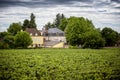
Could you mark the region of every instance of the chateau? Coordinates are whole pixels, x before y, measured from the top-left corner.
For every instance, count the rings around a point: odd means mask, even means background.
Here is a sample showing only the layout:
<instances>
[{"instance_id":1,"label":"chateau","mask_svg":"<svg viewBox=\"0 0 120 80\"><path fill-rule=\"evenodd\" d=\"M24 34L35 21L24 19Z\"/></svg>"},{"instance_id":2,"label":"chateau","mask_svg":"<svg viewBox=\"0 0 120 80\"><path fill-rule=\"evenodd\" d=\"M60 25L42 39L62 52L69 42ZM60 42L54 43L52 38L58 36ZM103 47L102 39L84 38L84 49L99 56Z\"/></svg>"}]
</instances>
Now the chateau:
<instances>
[{"instance_id":1,"label":"chateau","mask_svg":"<svg viewBox=\"0 0 120 80\"><path fill-rule=\"evenodd\" d=\"M64 44L66 43L65 33L59 29L57 28L50 28L47 30L43 29L40 31L34 28L26 28L26 30L25 31L29 33L31 37L33 42L29 47L43 47L48 48L46 47L53 48L64 48Z\"/></svg>"}]
</instances>

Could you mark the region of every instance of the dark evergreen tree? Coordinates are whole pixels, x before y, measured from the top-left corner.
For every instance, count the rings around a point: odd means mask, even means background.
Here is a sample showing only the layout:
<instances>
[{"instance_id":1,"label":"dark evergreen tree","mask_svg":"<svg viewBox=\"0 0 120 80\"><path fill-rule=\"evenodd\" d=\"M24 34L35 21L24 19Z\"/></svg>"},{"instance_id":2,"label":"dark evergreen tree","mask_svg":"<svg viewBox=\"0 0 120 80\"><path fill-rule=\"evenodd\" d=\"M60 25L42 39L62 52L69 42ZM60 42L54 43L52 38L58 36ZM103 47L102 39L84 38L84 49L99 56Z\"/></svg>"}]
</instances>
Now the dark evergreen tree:
<instances>
[{"instance_id":1,"label":"dark evergreen tree","mask_svg":"<svg viewBox=\"0 0 120 80\"><path fill-rule=\"evenodd\" d=\"M25 30L26 28L30 28L30 21L27 19L25 19L23 23L22 29Z\"/></svg>"},{"instance_id":2,"label":"dark evergreen tree","mask_svg":"<svg viewBox=\"0 0 120 80\"><path fill-rule=\"evenodd\" d=\"M64 14L62 14L58 13L56 16L55 21L54 19L53 23L47 22L49 23L45 24L44 28L48 28L47 29L56 27L57 28L62 29L59 27L62 21L62 19L66 18L65 17Z\"/></svg>"},{"instance_id":3,"label":"dark evergreen tree","mask_svg":"<svg viewBox=\"0 0 120 80\"><path fill-rule=\"evenodd\" d=\"M36 16L32 13L31 12L30 21L30 26L29 24L30 28L36 28L35 17Z\"/></svg>"}]
</instances>

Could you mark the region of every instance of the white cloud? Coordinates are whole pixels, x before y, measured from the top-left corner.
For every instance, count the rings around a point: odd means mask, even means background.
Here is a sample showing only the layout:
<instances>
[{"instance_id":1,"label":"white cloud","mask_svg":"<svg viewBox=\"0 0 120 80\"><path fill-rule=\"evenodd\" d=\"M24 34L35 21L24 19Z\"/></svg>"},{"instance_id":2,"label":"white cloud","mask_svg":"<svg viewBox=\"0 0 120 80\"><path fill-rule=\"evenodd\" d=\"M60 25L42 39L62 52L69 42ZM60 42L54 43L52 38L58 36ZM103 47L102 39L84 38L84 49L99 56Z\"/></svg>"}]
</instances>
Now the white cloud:
<instances>
[{"instance_id":1,"label":"white cloud","mask_svg":"<svg viewBox=\"0 0 120 80\"><path fill-rule=\"evenodd\" d=\"M68 5L58 5L51 7L41 7L31 8L18 6L16 7L10 7L5 9L0 12L1 16L0 14L0 23L1 23L0 27L0 31L2 31L9 26L6 27L6 25L1 25L4 24L8 24L8 25L12 23L15 22L23 22L25 18L29 19L30 15L30 13L34 13L36 17L36 21L38 29L41 29L44 25L45 24L48 22L52 22L54 19L57 13L61 13L66 14L64 15L68 17L73 16L82 16L90 19L91 20L92 20L96 27L100 27L102 28L106 26L110 26L111 27L117 31L119 30L120 33L120 22L119 24L120 20L120 15L114 15L115 12L118 13L120 12L120 10L112 7L113 5L115 6L119 6L119 4L115 3L108 5L100 7L98 6L94 6L95 4L98 5L97 4L102 2L106 2L108 3L112 1L108 0L103 0L98 2L94 1L93 5L91 2L91 4L80 2L74 2L72 6L72 4L70 5L66 4ZM26 0L28 1L30 0ZM89 7L86 7L87 6Z\"/></svg>"}]
</instances>

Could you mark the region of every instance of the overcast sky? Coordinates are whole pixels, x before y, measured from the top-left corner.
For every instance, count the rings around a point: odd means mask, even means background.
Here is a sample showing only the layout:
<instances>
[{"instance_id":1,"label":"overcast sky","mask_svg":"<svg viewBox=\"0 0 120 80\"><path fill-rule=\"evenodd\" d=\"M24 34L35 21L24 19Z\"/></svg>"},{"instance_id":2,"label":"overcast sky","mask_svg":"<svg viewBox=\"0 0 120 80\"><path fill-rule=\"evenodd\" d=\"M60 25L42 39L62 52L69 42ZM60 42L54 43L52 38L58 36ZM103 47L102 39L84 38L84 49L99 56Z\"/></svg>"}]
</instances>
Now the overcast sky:
<instances>
[{"instance_id":1,"label":"overcast sky","mask_svg":"<svg viewBox=\"0 0 120 80\"><path fill-rule=\"evenodd\" d=\"M34 13L36 17L36 22L38 30L39 29L41 29L44 25L45 24L50 21L51 22L54 20L57 13L63 13L66 17L75 16L80 17L82 16L89 19L93 21L93 23L95 26L97 28L110 27L115 30L119 32L120 32L120 0L0 0L0 32L3 31L7 30L7 29L11 23L16 22L22 22L26 19L29 19L31 13Z\"/></svg>"}]
</instances>

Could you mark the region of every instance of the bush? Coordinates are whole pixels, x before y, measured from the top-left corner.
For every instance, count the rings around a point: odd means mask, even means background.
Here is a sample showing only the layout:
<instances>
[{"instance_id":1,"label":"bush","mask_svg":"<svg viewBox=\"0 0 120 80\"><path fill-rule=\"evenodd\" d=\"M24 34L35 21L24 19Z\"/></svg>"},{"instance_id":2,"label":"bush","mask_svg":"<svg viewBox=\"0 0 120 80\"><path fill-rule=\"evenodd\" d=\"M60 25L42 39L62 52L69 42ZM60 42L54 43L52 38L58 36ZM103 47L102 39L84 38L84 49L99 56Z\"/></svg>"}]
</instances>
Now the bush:
<instances>
[{"instance_id":1,"label":"bush","mask_svg":"<svg viewBox=\"0 0 120 80\"><path fill-rule=\"evenodd\" d=\"M87 43L86 41L82 47L85 48L98 49L103 47L105 43L106 42L102 39L100 40L96 40L92 39L93 40L89 40Z\"/></svg>"},{"instance_id":2,"label":"bush","mask_svg":"<svg viewBox=\"0 0 120 80\"><path fill-rule=\"evenodd\" d=\"M102 37L100 33L95 30L93 31L92 31L85 33L84 42L83 46L81 47L86 48L98 49L104 47L105 43L105 41Z\"/></svg>"},{"instance_id":3,"label":"bush","mask_svg":"<svg viewBox=\"0 0 120 80\"><path fill-rule=\"evenodd\" d=\"M0 42L0 49L8 49L9 47L9 45L8 44L4 42Z\"/></svg>"},{"instance_id":4,"label":"bush","mask_svg":"<svg viewBox=\"0 0 120 80\"><path fill-rule=\"evenodd\" d=\"M18 32L15 36L15 43L16 47L23 48L27 48L32 42L32 40L29 34L30 33L28 33L24 31L20 32Z\"/></svg>"},{"instance_id":5,"label":"bush","mask_svg":"<svg viewBox=\"0 0 120 80\"><path fill-rule=\"evenodd\" d=\"M14 36L8 35L4 37L4 42L8 44L9 46L9 48L15 48L15 43Z\"/></svg>"}]
</instances>

